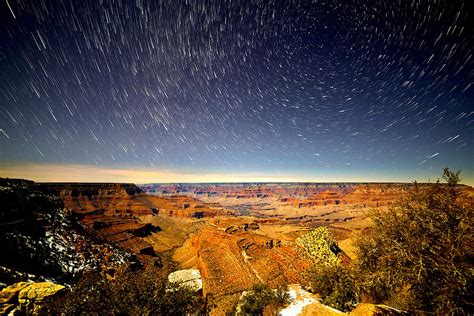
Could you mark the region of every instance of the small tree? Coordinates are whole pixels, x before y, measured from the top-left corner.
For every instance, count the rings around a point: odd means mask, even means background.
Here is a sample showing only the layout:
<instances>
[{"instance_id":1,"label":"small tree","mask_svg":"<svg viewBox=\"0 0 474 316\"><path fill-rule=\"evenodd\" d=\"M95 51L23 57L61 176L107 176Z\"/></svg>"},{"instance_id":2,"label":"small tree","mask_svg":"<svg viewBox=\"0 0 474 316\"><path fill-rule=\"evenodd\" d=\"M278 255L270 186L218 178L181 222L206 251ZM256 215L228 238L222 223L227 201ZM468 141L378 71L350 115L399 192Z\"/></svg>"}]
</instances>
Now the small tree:
<instances>
[{"instance_id":1,"label":"small tree","mask_svg":"<svg viewBox=\"0 0 474 316\"><path fill-rule=\"evenodd\" d=\"M277 315L279 309L289 303L290 297L287 284L280 284L274 292L268 284L254 284L249 291L242 295L241 301L236 304L230 314L235 315L261 315L269 313Z\"/></svg>"},{"instance_id":2,"label":"small tree","mask_svg":"<svg viewBox=\"0 0 474 316\"><path fill-rule=\"evenodd\" d=\"M373 215L374 225L370 232L358 241L358 261L357 266L360 284L363 292L368 298L376 302L383 302L403 295L404 308L453 313L472 312L473 274L474 243L473 230L473 207L472 198L464 195L461 191L459 172L452 172L445 168L443 178L447 183L443 184L438 181L432 184L424 185L415 184L413 189L387 212L376 211Z\"/></svg>"},{"instance_id":3,"label":"small tree","mask_svg":"<svg viewBox=\"0 0 474 316\"><path fill-rule=\"evenodd\" d=\"M250 293L248 293L244 297L240 310L243 315L262 315L265 307L271 303L274 296L272 289L266 284L257 284L251 287Z\"/></svg>"},{"instance_id":4,"label":"small tree","mask_svg":"<svg viewBox=\"0 0 474 316\"><path fill-rule=\"evenodd\" d=\"M310 272L311 277L310 282L311 288L321 296L322 303L343 311L350 311L358 302L358 296L356 288L355 279L350 268L342 265L343 264L336 264L338 265L316 267Z\"/></svg>"}]
</instances>

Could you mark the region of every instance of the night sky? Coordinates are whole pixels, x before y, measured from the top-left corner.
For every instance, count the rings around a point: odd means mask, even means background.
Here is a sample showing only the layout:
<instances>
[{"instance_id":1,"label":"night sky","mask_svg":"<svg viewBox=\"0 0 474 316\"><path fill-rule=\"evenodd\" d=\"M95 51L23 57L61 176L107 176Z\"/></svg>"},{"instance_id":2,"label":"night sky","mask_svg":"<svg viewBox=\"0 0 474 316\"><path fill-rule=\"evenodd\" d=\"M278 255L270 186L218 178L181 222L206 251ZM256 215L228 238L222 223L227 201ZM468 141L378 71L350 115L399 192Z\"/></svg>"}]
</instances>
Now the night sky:
<instances>
[{"instance_id":1,"label":"night sky","mask_svg":"<svg viewBox=\"0 0 474 316\"><path fill-rule=\"evenodd\" d=\"M474 113L473 12L467 1L428 0L296 1L155 1L79 0L26 1L8 0L1 3L0 79L0 176L29 175L18 171L39 167L45 175L39 179L54 180L58 166L73 173L81 168L115 170L119 182L119 170L158 171L195 175L198 182L204 174L216 174L215 180L227 180L226 175L240 175L242 179L267 179L336 180L403 181L436 179L444 166L462 170L467 184L474 180ZM92 172L86 180L101 181L100 174Z\"/></svg>"}]
</instances>

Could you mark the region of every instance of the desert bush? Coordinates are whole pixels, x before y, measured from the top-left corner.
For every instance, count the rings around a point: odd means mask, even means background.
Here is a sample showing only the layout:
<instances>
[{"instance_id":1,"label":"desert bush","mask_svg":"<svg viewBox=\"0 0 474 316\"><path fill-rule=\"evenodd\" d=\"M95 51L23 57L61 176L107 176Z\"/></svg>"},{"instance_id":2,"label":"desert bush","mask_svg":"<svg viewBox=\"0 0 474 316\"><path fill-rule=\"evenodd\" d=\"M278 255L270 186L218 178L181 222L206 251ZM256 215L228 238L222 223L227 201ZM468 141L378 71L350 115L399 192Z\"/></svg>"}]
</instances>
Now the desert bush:
<instances>
[{"instance_id":1,"label":"desert bush","mask_svg":"<svg viewBox=\"0 0 474 316\"><path fill-rule=\"evenodd\" d=\"M305 235L297 240L297 244L302 247L304 253L311 259L314 264L310 271L308 272L307 277L312 290L320 295L323 303L339 310L348 311L358 302L358 295L355 280L351 268L344 265L340 257L341 252L334 237L327 227L322 226Z\"/></svg>"},{"instance_id":2,"label":"desert bush","mask_svg":"<svg viewBox=\"0 0 474 316\"><path fill-rule=\"evenodd\" d=\"M245 295L243 300L240 306L240 310L243 315L259 315L263 314L263 311L266 306L270 304L274 296L272 289L268 285L264 284L256 284L251 288L250 292Z\"/></svg>"},{"instance_id":3,"label":"desert bush","mask_svg":"<svg viewBox=\"0 0 474 316\"><path fill-rule=\"evenodd\" d=\"M403 198L391 207L389 212L375 211L373 215L374 227L357 242L358 252L357 268L362 292L369 299L375 302L385 302L405 292L405 301L402 307L414 310L433 311L447 313L457 313L472 312L473 274L474 244L473 207L472 198L464 195L459 184L459 171L454 173L445 168L443 178L448 183L444 184L438 182L426 185L415 184L413 189Z\"/></svg>"},{"instance_id":4,"label":"desert bush","mask_svg":"<svg viewBox=\"0 0 474 316\"><path fill-rule=\"evenodd\" d=\"M276 290L272 290L268 284L254 284L251 289L242 295L241 299L234 307L230 315L263 315L264 311L265 311L271 314L277 315L280 308L289 303L290 298L287 284L280 284Z\"/></svg>"},{"instance_id":5,"label":"desert bush","mask_svg":"<svg viewBox=\"0 0 474 316\"><path fill-rule=\"evenodd\" d=\"M314 268L310 282L311 288L321 296L322 303L337 309L344 311L350 311L359 301L356 285L356 281L351 269L348 267L338 264L339 265L327 266L323 266L318 268Z\"/></svg>"},{"instance_id":6,"label":"desert bush","mask_svg":"<svg viewBox=\"0 0 474 316\"><path fill-rule=\"evenodd\" d=\"M150 269L135 271L124 272L114 280L108 280L98 273L91 272L84 275L77 284L73 286L69 292L63 296L57 298L48 306L49 314L84 315L115 315L119 314L130 315L181 315L190 314L199 315L205 313L205 304L202 298L194 295L193 291L187 288L176 285L167 285L167 278L163 272Z\"/></svg>"},{"instance_id":7,"label":"desert bush","mask_svg":"<svg viewBox=\"0 0 474 316\"><path fill-rule=\"evenodd\" d=\"M274 300L277 306L280 307L284 306L289 303L290 299L290 295L289 290L287 283L283 283L278 285L275 291L275 293Z\"/></svg>"},{"instance_id":8,"label":"desert bush","mask_svg":"<svg viewBox=\"0 0 474 316\"><path fill-rule=\"evenodd\" d=\"M314 262L316 266L331 266L339 264L341 260L338 255L340 250L331 232L325 226L321 226L304 235L295 241L303 255L309 258Z\"/></svg>"},{"instance_id":9,"label":"desert bush","mask_svg":"<svg viewBox=\"0 0 474 316\"><path fill-rule=\"evenodd\" d=\"M316 264L310 274L310 284L321 296L323 303L342 310L349 310L360 298L375 303L383 303L406 310L454 314L473 313L472 293L474 289L473 274L474 245L473 224L473 208L472 197L466 195L459 184L461 172L452 172L445 168L443 176L446 183L417 184L401 199L391 206L388 212L372 210L373 227L356 241L358 251L356 260L345 266L338 263L331 265ZM311 248L321 249L319 237Z\"/></svg>"}]
</instances>

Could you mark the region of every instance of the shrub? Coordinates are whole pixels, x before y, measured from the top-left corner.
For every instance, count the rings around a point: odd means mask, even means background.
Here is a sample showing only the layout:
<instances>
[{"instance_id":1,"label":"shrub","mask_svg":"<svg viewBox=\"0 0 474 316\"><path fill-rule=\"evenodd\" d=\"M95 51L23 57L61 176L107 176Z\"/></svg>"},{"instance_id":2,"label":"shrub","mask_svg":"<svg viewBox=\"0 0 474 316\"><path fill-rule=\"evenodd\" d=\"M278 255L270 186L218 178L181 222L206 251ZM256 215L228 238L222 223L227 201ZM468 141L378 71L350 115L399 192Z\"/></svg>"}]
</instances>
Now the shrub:
<instances>
[{"instance_id":1,"label":"shrub","mask_svg":"<svg viewBox=\"0 0 474 316\"><path fill-rule=\"evenodd\" d=\"M309 271L308 278L312 290L320 294L323 303L340 310L349 311L358 301L355 280L352 273L352 270L343 265L340 256L341 251L331 232L327 228L322 226L305 235L297 240L297 244L301 246L305 254L312 259L314 264L313 268Z\"/></svg>"},{"instance_id":2,"label":"shrub","mask_svg":"<svg viewBox=\"0 0 474 316\"><path fill-rule=\"evenodd\" d=\"M383 302L406 293L405 306L399 306L403 308L452 313L472 312L473 274L474 243L473 206L472 199L463 194L459 185L459 171L454 173L445 168L443 177L447 184L436 183L425 185L415 184L413 190L391 207L389 212L382 213L377 211L373 215L374 225L368 234L358 241L358 258L357 269L360 276L360 285L363 292L368 298L376 302Z\"/></svg>"},{"instance_id":3,"label":"shrub","mask_svg":"<svg viewBox=\"0 0 474 316\"><path fill-rule=\"evenodd\" d=\"M322 299L322 303L343 311L350 311L358 302L358 295L357 293L355 279L350 269L340 265L328 266L324 266L320 268L315 268L313 272L310 284L313 290L320 294Z\"/></svg>"},{"instance_id":4,"label":"shrub","mask_svg":"<svg viewBox=\"0 0 474 316\"><path fill-rule=\"evenodd\" d=\"M299 246L304 255L310 258L314 262L316 266L332 266L340 263L340 259L338 256L340 250L331 232L325 226L321 226L304 235L296 240L297 245Z\"/></svg>"},{"instance_id":5,"label":"shrub","mask_svg":"<svg viewBox=\"0 0 474 316\"><path fill-rule=\"evenodd\" d=\"M91 272L84 275L76 285L72 287L70 292L52 302L48 308L50 314L83 315L113 314L136 315L182 315L189 313L198 315L205 312L205 305L202 298L194 295L193 291L187 288L172 285L172 292L167 285L166 273L150 269L135 271L124 272L114 280L108 280L98 273Z\"/></svg>"},{"instance_id":6,"label":"shrub","mask_svg":"<svg viewBox=\"0 0 474 316\"><path fill-rule=\"evenodd\" d=\"M290 298L287 284L280 284L274 292L268 284L254 284L250 290L243 294L240 301L234 308L231 314L240 315L263 315L264 310L270 311L271 314L277 314L278 309L289 303Z\"/></svg>"},{"instance_id":7,"label":"shrub","mask_svg":"<svg viewBox=\"0 0 474 316\"><path fill-rule=\"evenodd\" d=\"M259 315L263 314L263 311L266 306L270 304L274 296L272 289L266 284L256 284L251 288L250 292L245 295L243 300L240 306L240 310L243 315Z\"/></svg>"},{"instance_id":8,"label":"shrub","mask_svg":"<svg viewBox=\"0 0 474 316\"><path fill-rule=\"evenodd\" d=\"M290 295L288 285L285 283L278 285L277 290L276 288L274 300L277 306L281 307L284 306L289 303L290 299Z\"/></svg>"}]
</instances>

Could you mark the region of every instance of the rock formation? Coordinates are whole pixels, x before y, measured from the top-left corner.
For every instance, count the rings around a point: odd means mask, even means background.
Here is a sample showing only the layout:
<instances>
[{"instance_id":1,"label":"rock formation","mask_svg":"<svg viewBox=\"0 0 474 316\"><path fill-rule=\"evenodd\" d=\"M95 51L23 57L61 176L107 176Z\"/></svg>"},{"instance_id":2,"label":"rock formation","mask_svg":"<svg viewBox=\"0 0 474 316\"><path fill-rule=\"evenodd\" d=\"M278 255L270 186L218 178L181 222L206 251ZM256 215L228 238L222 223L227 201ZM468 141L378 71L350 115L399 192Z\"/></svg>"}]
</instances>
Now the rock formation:
<instances>
[{"instance_id":1,"label":"rock formation","mask_svg":"<svg viewBox=\"0 0 474 316\"><path fill-rule=\"evenodd\" d=\"M4 288L0 293L0 314L4 315L9 314L18 315L16 314L33 315L42 314L44 306L49 301L55 296L60 294L65 287L60 285L49 282L32 283L28 282L20 282Z\"/></svg>"},{"instance_id":2,"label":"rock formation","mask_svg":"<svg viewBox=\"0 0 474 316\"><path fill-rule=\"evenodd\" d=\"M180 270L172 272L168 277L168 281L172 284L176 284L178 286L183 286L188 288L195 292L202 290L202 281L200 272L196 269L187 269L185 270Z\"/></svg>"},{"instance_id":3,"label":"rock formation","mask_svg":"<svg viewBox=\"0 0 474 316\"><path fill-rule=\"evenodd\" d=\"M64 206L61 200L56 196L38 189L33 182L18 180L0 179L0 199L3 203L0 215L0 245L3 253L0 259L0 269L5 273L1 274L0 282L10 283L28 279L42 280L46 277L58 280L69 280L85 269L99 269L111 266L120 265L131 260L132 256L127 252L103 243L94 241L95 236L90 236L85 227L80 224Z\"/></svg>"}]
</instances>

